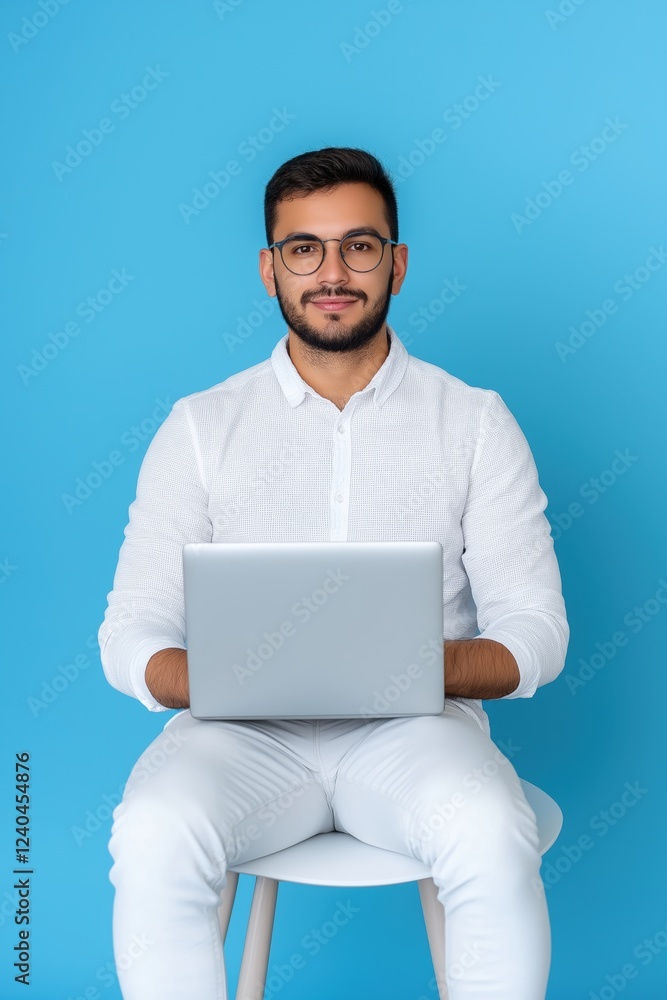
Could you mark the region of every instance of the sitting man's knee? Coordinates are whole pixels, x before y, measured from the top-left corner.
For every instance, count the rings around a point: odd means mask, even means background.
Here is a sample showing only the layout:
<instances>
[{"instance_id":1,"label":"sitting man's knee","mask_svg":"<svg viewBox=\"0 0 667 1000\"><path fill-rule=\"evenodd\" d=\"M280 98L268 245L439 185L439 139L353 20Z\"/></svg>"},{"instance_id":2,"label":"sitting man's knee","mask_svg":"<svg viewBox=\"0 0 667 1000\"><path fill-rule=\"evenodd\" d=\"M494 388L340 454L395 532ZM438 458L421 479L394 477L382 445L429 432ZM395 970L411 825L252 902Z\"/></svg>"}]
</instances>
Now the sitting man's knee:
<instances>
[{"instance_id":1,"label":"sitting man's knee","mask_svg":"<svg viewBox=\"0 0 667 1000\"><path fill-rule=\"evenodd\" d=\"M126 793L113 812L113 824L111 834L112 842L124 841L137 852L145 852L157 847L161 839L177 837L180 826L179 811L173 799L165 798L148 792L144 789L135 788L130 794Z\"/></svg>"},{"instance_id":2,"label":"sitting man's knee","mask_svg":"<svg viewBox=\"0 0 667 1000\"><path fill-rule=\"evenodd\" d=\"M115 858L121 853L147 865L158 864L163 867L172 860L182 863L188 855L198 854L204 841L211 841L204 833L212 827L203 803L197 801L192 795L178 795L174 790L170 792L163 787L160 794L158 788L135 788L130 794L126 794L114 810L109 850Z\"/></svg>"}]
</instances>

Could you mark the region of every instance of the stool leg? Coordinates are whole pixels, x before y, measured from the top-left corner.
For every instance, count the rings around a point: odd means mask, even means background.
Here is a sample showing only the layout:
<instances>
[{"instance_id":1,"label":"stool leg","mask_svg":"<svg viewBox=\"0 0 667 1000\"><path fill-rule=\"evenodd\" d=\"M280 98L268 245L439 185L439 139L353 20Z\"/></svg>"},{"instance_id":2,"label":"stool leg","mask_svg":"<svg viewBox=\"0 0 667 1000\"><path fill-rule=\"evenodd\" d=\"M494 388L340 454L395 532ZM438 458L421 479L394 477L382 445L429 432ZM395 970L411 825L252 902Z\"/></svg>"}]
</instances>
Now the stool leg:
<instances>
[{"instance_id":1,"label":"stool leg","mask_svg":"<svg viewBox=\"0 0 667 1000\"><path fill-rule=\"evenodd\" d=\"M237 988L236 1000L263 1000L275 912L278 885L278 881L267 877L258 876L256 879Z\"/></svg>"},{"instance_id":2,"label":"stool leg","mask_svg":"<svg viewBox=\"0 0 667 1000\"><path fill-rule=\"evenodd\" d=\"M221 901L218 910L219 923L223 945L226 938L238 884L238 873L227 870L226 875L226 883L221 894Z\"/></svg>"},{"instance_id":3,"label":"stool leg","mask_svg":"<svg viewBox=\"0 0 667 1000\"><path fill-rule=\"evenodd\" d=\"M429 944L440 1000L448 1000L449 996L446 980L445 949L445 918L444 909L437 896L437 887L432 878L418 879L418 885Z\"/></svg>"}]
</instances>

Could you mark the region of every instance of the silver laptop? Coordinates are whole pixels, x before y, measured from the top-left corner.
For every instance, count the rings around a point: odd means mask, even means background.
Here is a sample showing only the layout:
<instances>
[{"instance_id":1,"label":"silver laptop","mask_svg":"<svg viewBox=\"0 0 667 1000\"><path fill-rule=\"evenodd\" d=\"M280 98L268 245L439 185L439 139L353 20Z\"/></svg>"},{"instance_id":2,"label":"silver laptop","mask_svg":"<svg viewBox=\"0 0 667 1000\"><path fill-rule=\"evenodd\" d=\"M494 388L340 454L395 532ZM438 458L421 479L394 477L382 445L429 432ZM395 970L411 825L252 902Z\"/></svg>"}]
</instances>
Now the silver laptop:
<instances>
[{"instance_id":1,"label":"silver laptop","mask_svg":"<svg viewBox=\"0 0 667 1000\"><path fill-rule=\"evenodd\" d=\"M300 719L402 716L440 714L444 709L443 601L443 550L436 541L330 542L188 543L183 549L185 613L191 714L198 719Z\"/></svg>"}]
</instances>

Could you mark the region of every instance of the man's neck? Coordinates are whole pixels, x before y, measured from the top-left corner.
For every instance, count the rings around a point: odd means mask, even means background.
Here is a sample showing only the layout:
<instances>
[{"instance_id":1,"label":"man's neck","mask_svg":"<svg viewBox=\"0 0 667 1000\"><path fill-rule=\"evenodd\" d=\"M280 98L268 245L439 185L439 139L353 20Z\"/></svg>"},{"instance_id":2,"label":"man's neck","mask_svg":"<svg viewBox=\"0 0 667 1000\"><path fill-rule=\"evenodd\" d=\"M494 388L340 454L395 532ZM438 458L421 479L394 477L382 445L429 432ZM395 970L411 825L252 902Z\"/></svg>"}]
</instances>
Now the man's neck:
<instances>
[{"instance_id":1,"label":"man's neck","mask_svg":"<svg viewBox=\"0 0 667 1000\"><path fill-rule=\"evenodd\" d=\"M287 352L295 368L303 380L321 396L331 400L341 411L354 393L364 389L384 363L390 351L389 333L385 324L374 339L358 351L339 353L314 350L299 340L290 329L287 344Z\"/></svg>"}]
</instances>

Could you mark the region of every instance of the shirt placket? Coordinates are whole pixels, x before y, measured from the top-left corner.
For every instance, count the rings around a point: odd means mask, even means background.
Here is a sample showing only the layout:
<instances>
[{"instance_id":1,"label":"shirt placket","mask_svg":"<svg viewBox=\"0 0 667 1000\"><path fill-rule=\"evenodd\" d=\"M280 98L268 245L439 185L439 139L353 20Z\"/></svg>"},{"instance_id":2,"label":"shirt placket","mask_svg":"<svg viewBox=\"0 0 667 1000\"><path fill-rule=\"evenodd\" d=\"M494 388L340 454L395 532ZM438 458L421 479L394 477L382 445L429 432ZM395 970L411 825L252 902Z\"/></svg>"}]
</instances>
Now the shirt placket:
<instances>
[{"instance_id":1,"label":"shirt placket","mask_svg":"<svg viewBox=\"0 0 667 1000\"><path fill-rule=\"evenodd\" d=\"M333 464L330 496L331 512L331 541L347 541L351 468L351 425L352 409L345 407L334 424L332 433L334 438Z\"/></svg>"}]
</instances>

